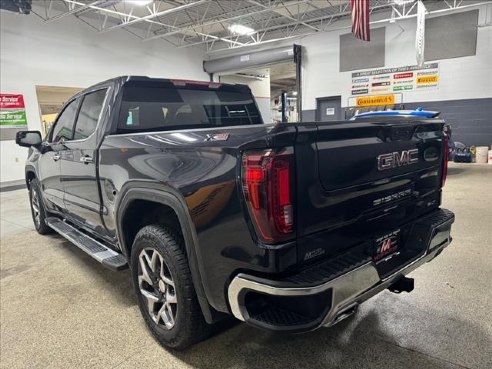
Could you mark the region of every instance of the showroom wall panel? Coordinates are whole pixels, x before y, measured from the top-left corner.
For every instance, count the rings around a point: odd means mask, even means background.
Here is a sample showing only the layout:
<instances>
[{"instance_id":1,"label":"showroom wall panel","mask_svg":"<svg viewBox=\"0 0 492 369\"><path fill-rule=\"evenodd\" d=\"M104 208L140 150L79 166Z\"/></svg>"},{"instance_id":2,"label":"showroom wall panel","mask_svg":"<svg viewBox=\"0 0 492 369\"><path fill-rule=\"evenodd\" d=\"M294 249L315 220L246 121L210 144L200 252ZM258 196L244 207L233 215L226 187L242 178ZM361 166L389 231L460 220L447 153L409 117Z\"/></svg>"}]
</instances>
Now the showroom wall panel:
<instances>
[{"instance_id":1,"label":"showroom wall panel","mask_svg":"<svg viewBox=\"0 0 492 369\"><path fill-rule=\"evenodd\" d=\"M492 141L492 119L488 107L492 99L492 77L490 61L492 54L492 26L478 26L477 31L476 55L432 61L439 63L439 85L437 89L423 89L403 93L403 101L406 107L421 106L428 109L437 108L446 112L442 115L455 127L456 138L470 144L481 144L490 145ZM339 44L340 34L348 33L346 28L338 31L310 36L295 42L304 46L305 50L303 62L303 120L315 120L316 98L335 96L342 96L342 106L347 106L351 92L352 72L339 72ZM386 23L385 68L402 67L416 64L415 44L416 18L411 18L394 24ZM492 4L479 6L478 25L487 24L487 11L492 14Z\"/></svg>"},{"instance_id":2,"label":"showroom wall panel","mask_svg":"<svg viewBox=\"0 0 492 369\"><path fill-rule=\"evenodd\" d=\"M415 91L405 94L404 101L409 102L467 99L487 97L492 97L492 75L490 71L490 55L492 55L492 27L478 27L477 48L477 55L436 61L439 63L439 89ZM296 42L304 46L305 50L303 61L303 110L316 110L316 98L342 95L342 106L347 106L351 88L351 72L339 72L339 35L347 33L347 29L326 33L322 33L306 37ZM415 49L415 38L416 18L400 21L396 24L385 23L386 28L385 67L398 67L416 64ZM479 24L485 22L487 5L480 6ZM488 7L492 12L492 3Z\"/></svg>"},{"instance_id":3,"label":"showroom wall panel","mask_svg":"<svg viewBox=\"0 0 492 369\"><path fill-rule=\"evenodd\" d=\"M28 125L29 129L40 130L40 121L35 85L84 87L115 76L128 74L204 80L208 80L208 75L203 72L202 63L205 55L196 48L178 49L163 40L157 40L144 43L123 30L103 34L99 34L73 17L66 17L56 22L45 24L33 14L28 16L1 12L1 29L0 52L1 63L0 88L2 93L15 93L24 95ZM13 141L0 141L1 151L1 181L6 182L22 179L24 175L24 165L27 149L17 147Z\"/></svg>"},{"instance_id":4,"label":"showroom wall panel","mask_svg":"<svg viewBox=\"0 0 492 369\"><path fill-rule=\"evenodd\" d=\"M475 55L477 42L477 29L479 10L472 10L428 19L426 22L425 53L425 60L429 61Z\"/></svg>"},{"instance_id":5,"label":"showroom wall panel","mask_svg":"<svg viewBox=\"0 0 492 369\"><path fill-rule=\"evenodd\" d=\"M343 72L369 68L374 68L383 67L385 63L385 27L381 27L379 28L371 29L371 42L366 42L358 39L351 33L340 34L340 62L339 71Z\"/></svg>"}]
</instances>

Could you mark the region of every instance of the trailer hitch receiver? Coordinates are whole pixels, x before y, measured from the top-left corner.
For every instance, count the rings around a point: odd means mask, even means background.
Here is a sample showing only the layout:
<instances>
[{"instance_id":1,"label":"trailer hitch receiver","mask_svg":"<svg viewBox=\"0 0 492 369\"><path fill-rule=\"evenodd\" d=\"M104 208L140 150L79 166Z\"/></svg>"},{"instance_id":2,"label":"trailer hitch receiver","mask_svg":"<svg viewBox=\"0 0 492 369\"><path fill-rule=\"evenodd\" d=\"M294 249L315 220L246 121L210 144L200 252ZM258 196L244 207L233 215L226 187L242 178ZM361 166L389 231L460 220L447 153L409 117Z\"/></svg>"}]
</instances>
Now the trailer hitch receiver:
<instances>
[{"instance_id":1,"label":"trailer hitch receiver","mask_svg":"<svg viewBox=\"0 0 492 369\"><path fill-rule=\"evenodd\" d=\"M409 292L413 291L414 287L414 279L403 276L400 278L388 287L389 290L394 293Z\"/></svg>"}]
</instances>

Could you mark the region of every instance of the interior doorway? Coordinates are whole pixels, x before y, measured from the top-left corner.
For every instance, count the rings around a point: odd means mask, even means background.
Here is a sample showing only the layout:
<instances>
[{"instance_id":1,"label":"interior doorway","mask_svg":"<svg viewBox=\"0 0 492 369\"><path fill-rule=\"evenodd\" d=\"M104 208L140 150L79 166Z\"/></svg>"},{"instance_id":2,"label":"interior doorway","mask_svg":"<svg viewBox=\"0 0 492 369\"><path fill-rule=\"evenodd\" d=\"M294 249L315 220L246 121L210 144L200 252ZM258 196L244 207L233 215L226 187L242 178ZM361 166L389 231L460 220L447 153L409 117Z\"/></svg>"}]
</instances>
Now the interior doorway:
<instances>
[{"instance_id":1,"label":"interior doorway","mask_svg":"<svg viewBox=\"0 0 492 369\"><path fill-rule=\"evenodd\" d=\"M284 114L287 122L295 122L299 120L298 107L297 101L298 97L298 92L296 86L296 64L292 62L273 65L270 68L270 85L272 118L273 122L282 122L282 98L284 98L285 106L285 110Z\"/></svg>"},{"instance_id":2,"label":"interior doorway","mask_svg":"<svg viewBox=\"0 0 492 369\"><path fill-rule=\"evenodd\" d=\"M269 123L273 122L277 123L282 121L283 116L286 122L294 122L298 121L297 103L298 93L296 89L296 66L294 62L287 62L269 65L263 68L253 68L241 70L231 73L219 74L219 81L223 83L232 83L245 84L249 86L254 96L265 123Z\"/></svg>"},{"instance_id":3,"label":"interior doorway","mask_svg":"<svg viewBox=\"0 0 492 369\"><path fill-rule=\"evenodd\" d=\"M68 99L77 93L82 90L82 88L76 87L46 86L38 85L36 87L36 91L41 121L41 127L42 135L45 136L53 123L64 104Z\"/></svg>"},{"instance_id":4,"label":"interior doorway","mask_svg":"<svg viewBox=\"0 0 492 369\"><path fill-rule=\"evenodd\" d=\"M300 45L293 44L292 46L285 46L274 49L262 50L241 55L235 55L204 61L204 70L210 74L211 81L218 81L226 83L242 83L250 87L255 98L265 123L290 122L300 121L302 108L302 49Z\"/></svg>"},{"instance_id":5,"label":"interior doorway","mask_svg":"<svg viewBox=\"0 0 492 369\"><path fill-rule=\"evenodd\" d=\"M228 74L219 75L219 81L222 83L227 83L248 85L255 99L264 122L269 124L270 120L270 70L267 68L259 68L257 69L252 69L242 70Z\"/></svg>"}]
</instances>

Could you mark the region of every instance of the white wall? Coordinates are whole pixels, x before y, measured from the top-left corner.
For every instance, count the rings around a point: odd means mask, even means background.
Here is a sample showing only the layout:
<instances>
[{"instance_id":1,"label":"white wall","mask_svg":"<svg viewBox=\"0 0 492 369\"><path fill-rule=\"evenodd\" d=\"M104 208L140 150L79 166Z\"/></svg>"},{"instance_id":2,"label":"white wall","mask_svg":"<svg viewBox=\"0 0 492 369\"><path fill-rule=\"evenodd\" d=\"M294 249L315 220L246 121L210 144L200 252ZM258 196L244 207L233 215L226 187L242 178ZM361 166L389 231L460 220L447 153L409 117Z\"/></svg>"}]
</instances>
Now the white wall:
<instances>
[{"instance_id":1,"label":"white wall","mask_svg":"<svg viewBox=\"0 0 492 369\"><path fill-rule=\"evenodd\" d=\"M422 90L403 93L404 102L436 101L492 97L492 26L478 28L477 55L453 59L439 60L439 90ZM342 30L308 36L296 42L304 46L305 50L303 60L303 110L309 110L316 109L316 98L342 95L342 106L347 106L351 85L351 72L339 72L339 35L350 32L349 28ZM373 25L373 27L386 27L386 39L385 68L398 67L416 64L415 45L416 17L402 21L398 21L398 25L388 23ZM479 24L486 23L486 5L480 7ZM489 6L492 12L492 4Z\"/></svg>"},{"instance_id":2,"label":"white wall","mask_svg":"<svg viewBox=\"0 0 492 369\"><path fill-rule=\"evenodd\" d=\"M255 79L233 75L226 75L220 76L220 82L225 83L245 84L249 86L256 101L264 122L269 124L272 120L270 102L270 69L259 69L250 74L264 75L266 78L259 79Z\"/></svg>"},{"instance_id":3,"label":"white wall","mask_svg":"<svg viewBox=\"0 0 492 369\"><path fill-rule=\"evenodd\" d=\"M44 23L33 14L28 16L9 13L1 11L0 15L1 19L0 38L0 93L8 93L23 94L25 99L28 128L34 130L40 129L40 118L35 89L35 85L65 86L72 87L87 87L100 81L121 75L144 75L152 77L208 80L208 75L203 71L202 62L205 58L203 52L195 48L178 49L162 40L142 42L124 30L119 30L103 34L98 33L70 15L53 23ZM1 171L1 182L24 179L24 164L28 149L17 147L13 141L0 141Z\"/></svg>"}]
</instances>

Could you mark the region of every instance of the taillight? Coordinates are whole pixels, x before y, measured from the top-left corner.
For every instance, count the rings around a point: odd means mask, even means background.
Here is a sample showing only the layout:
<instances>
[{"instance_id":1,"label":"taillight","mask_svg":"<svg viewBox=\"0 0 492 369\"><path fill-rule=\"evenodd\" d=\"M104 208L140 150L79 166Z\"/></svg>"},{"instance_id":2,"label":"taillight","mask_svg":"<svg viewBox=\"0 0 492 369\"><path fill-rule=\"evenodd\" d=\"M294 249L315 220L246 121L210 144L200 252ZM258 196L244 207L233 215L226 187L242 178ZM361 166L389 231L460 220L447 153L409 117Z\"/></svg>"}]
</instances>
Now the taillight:
<instances>
[{"instance_id":1,"label":"taillight","mask_svg":"<svg viewBox=\"0 0 492 369\"><path fill-rule=\"evenodd\" d=\"M444 187L446 180L447 176L448 162L449 148L449 144L448 146L449 139L448 135L444 132L443 146L444 144L443 151L443 157L442 170L441 187Z\"/></svg>"},{"instance_id":2,"label":"taillight","mask_svg":"<svg viewBox=\"0 0 492 369\"><path fill-rule=\"evenodd\" d=\"M243 191L249 213L257 235L262 242L270 244L292 239L294 235L294 212L292 199L293 193L293 152L292 147L280 150L268 150L253 152L248 152L243 155L242 178Z\"/></svg>"}]
</instances>

